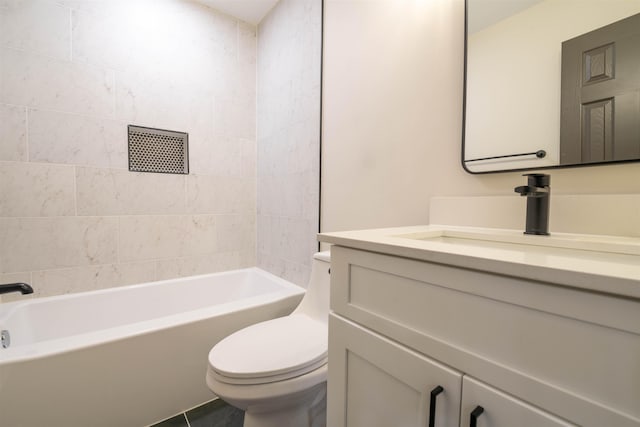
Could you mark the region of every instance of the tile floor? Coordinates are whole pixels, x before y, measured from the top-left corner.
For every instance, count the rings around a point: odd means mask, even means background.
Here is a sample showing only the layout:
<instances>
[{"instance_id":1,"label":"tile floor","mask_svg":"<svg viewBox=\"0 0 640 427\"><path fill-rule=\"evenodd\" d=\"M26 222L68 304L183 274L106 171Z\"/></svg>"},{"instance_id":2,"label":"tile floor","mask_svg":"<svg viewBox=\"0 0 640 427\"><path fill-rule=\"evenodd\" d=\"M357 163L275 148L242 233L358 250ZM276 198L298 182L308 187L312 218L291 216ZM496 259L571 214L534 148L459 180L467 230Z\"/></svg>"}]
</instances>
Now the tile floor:
<instances>
[{"instance_id":1,"label":"tile floor","mask_svg":"<svg viewBox=\"0 0 640 427\"><path fill-rule=\"evenodd\" d=\"M216 399L212 401L184 413L171 418L154 425L151 427L242 427L244 419L244 412L229 405L220 399Z\"/></svg>"}]
</instances>

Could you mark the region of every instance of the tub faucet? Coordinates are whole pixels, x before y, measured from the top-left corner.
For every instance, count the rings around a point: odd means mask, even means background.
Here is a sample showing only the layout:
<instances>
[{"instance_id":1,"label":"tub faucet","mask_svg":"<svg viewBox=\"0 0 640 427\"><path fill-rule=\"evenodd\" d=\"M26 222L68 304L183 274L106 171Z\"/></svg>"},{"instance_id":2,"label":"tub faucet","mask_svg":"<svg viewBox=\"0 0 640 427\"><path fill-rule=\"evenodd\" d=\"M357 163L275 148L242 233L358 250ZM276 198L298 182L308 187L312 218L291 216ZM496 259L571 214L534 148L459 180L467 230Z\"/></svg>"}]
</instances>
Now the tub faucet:
<instances>
[{"instance_id":1,"label":"tub faucet","mask_svg":"<svg viewBox=\"0 0 640 427\"><path fill-rule=\"evenodd\" d=\"M0 284L0 294L8 293L13 292L20 292L24 295L25 294L29 294L33 293L33 288L29 285L25 283L12 283L8 284Z\"/></svg>"},{"instance_id":2,"label":"tub faucet","mask_svg":"<svg viewBox=\"0 0 640 427\"><path fill-rule=\"evenodd\" d=\"M545 235L549 235L548 227L549 219L550 191L550 176L546 174L525 174L528 178L527 185L516 187L514 191L527 198L526 222L526 226L524 234Z\"/></svg>"}]
</instances>

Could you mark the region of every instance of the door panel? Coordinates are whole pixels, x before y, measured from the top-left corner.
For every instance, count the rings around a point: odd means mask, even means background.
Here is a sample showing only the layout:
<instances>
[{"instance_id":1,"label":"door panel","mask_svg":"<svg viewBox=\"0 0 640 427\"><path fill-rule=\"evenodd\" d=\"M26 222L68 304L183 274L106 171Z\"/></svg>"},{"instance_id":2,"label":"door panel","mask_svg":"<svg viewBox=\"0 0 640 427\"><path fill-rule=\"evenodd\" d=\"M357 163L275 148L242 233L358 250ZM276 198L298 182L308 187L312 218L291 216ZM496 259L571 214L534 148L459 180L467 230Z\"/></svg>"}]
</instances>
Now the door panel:
<instances>
[{"instance_id":1,"label":"door panel","mask_svg":"<svg viewBox=\"0 0 640 427\"><path fill-rule=\"evenodd\" d=\"M567 164L636 159L640 157L640 14L638 14L562 43L562 50L560 163Z\"/></svg>"}]
</instances>

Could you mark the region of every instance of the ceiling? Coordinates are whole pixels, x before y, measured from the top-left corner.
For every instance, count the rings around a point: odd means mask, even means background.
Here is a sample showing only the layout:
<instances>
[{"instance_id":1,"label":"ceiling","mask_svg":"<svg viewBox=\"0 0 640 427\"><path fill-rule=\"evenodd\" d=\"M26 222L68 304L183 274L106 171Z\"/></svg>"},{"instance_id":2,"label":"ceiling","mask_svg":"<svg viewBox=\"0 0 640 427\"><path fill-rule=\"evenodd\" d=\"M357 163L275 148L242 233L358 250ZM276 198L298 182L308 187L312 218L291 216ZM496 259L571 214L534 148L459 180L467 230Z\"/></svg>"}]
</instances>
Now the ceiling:
<instances>
[{"instance_id":1,"label":"ceiling","mask_svg":"<svg viewBox=\"0 0 640 427\"><path fill-rule=\"evenodd\" d=\"M246 22L257 25L262 19L272 8L276 4L278 0L196 0L199 2L219 11L235 17Z\"/></svg>"},{"instance_id":2,"label":"ceiling","mask_svg":"<svg viewBox=\"0 0 640 427\"><path fill-rule=\"evenodd\" d=\"M542 0L469 0L468 21L468 29L469 35L492 25L510 16L520 12L540 2Z\"/></svg>"}]
</instances>

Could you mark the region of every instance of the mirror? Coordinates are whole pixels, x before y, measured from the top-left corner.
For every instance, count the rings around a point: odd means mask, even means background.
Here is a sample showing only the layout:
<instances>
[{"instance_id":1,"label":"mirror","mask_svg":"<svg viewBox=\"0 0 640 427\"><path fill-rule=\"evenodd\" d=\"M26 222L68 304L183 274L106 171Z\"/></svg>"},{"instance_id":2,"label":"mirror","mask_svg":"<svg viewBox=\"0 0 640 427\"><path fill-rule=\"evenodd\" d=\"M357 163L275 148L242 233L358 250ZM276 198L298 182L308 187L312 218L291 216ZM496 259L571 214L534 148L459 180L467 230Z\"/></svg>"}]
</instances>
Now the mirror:
<instances>
[{"instance_id":1,"label":"mirror","mask_svg":"<svg viewBox=\"0 0 640 427\"><path fill-rule=\"evenodd\" d=\"M462 165L469 173L480 173L589 165L640 160L640 0L466 0L466 9L464 126L462 150Z\"/></svg>"}]
</instances>

